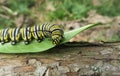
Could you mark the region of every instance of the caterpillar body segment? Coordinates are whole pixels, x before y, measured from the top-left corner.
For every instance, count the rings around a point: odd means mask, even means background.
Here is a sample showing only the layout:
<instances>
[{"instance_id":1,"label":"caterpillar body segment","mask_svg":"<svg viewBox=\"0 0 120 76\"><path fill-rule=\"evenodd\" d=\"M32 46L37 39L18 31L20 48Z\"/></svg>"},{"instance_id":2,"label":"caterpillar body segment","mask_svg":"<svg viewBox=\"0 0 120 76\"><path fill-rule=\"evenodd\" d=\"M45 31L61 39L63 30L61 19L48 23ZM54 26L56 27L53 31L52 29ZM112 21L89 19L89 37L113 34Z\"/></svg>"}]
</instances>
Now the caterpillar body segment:
<instances>
[{"instance_id":1,"label":"caterpillar body segment","mask_svg":"<svg viewBox=\"0 0 120 76\"><path fill-rule=\"evenodd\" d=\"M31 26L20 28L19 27L15 28L8 28L0 30L0 40L1 44L7 43L7 42L11 41L11 44L14 45L19 42L22 41L24 41L25 44L29 44L33 39L38 40L36 41L40 42L45 38L51 38L51 39L55 45L59 44L63 38L63 35L64 33L62 25L51 24L45 23L40 25Z\"/></svg>"},{"instance_id":2,"label":"caterpillar body segment","mask_svg":"<svg viewBox=\"0 0 120 76\"><path fill-rule=\"evenodd\" d=\"M32 34L30 30L31 30L31 27L24 27L26 28L21 28L20 33L21 31L21 37L25 44L29 44L32 39Z\"/></svg>"},{"instance_id":3,"label":"caterpillar body segment","mask_svg":"<svg viewBox=\"0 0 120 76\"><path fill-rule=\"evenodd\" d=\"M9 28L5 28L7 29L3 29L0 31L1 33L0 34L0 38L1 44L2 44L6 43L10 41L9 37L9 33L8 32Z\"/></svg>"},{"instance_id":4,"label":"caterpillar body segment","mask_svg":"<svg viewBox=\"0 0 120 76\"><path fill-rule=\"evenodd\" d=\"M14 45L21 40L21 37L20 28L12 28L14 29L9 29L9 34L12 46L13 45Z\"/></svg>"}]
</instances>

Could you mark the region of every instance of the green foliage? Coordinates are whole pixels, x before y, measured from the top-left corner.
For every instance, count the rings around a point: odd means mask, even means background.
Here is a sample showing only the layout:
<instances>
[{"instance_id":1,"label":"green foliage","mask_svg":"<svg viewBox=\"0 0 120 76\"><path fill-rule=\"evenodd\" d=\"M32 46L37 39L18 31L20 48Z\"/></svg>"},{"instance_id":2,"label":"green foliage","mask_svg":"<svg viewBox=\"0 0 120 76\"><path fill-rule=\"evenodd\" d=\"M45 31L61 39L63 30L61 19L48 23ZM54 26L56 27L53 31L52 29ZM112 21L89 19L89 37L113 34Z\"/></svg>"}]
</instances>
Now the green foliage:
<instances>
[{"instance_id":1,"label":"green foliage","mask_svg":"<svg viewBox=\"0 0 120 76\"><path fill-rule=\"evenodd\" d=\"M103 15L112 16L116 16L120 15L120 4L119 6L120 0L104 0L106 1L102 0L104 1L101 0L101 5L99 6L95 6L95 8L98 12L99 13Z\"/></svg>"},{"instance_id":2,"label":"green foliage","mask_svg":"<svg viewBox=\"0 0 120 76\"><path fill-rule=\"evenodd\" d=\"M90 3L87 4L87 3L80 0L63 0L59 1L53 1L53 4L55 8L55 10L53 11L48 12L47 15L50 20L58 20L56 19L64 20L68 20L77 19L87 16L87 12L89 11L90 7L87 6L89 6L91 2L89 0L88 0L84 0L88 2L89 1Z\"/></svg>"},{"instance_id":3,"label":"green foliage","mask_svg":"<svg viewBox=\"0 0 120 76\"><path fill-rule=\"evenodd\" d=\"M107 41L116 42L114 41L119 41L120 39L120 35L113 35L112 38L111 38Z\"/></svg>"},{"instance_id":4,"label":"green foliage","mask_svg":"<svg viewBox=\"0 0 120 76\"><path fill-rule=\"evenodd\" d=\"M35 1L36 0L7 0L6 3L5 8L6 6L7 10L1 7L0 8L0 13L2 16L0 16L0 28L11 27L15 26L14 23L14 22L16 15L15 17L13 13L15 12L19 14L17 15L21 14L28 15L26 16L30 15L30 11L31 13L30 8L30 7L34 5ZM9 12L9 10L11 11L13 12ZM3 15L5 17L2 17Z\"/></svg>"},{"instance_id":5,"label":"green foliage","mask_svg":"<svg viewBox=\"0 0 120 76\"><path fill-rule=\"evenodd\" d=\"M8 6L14 11L16 11L20 14L25 14L26 15L30 14L30 9L29 9L33 4L34 6L35 0L9 0L8 2Z\"/></svg>"},{"instance_id":6,"label":"green foliage","mask_svg":"<svg viewBox=\"0 0 120 76\"><path fill-rule=\"evenodd\" d=\"M7 28L8 27L12 27L14 23L13 24L13 20L10 19L0 18L0 29Z\"/></svg>"},{"instance_id":7,"label":"green foliage","mask_svg":"<svg viewBox=\"0 0 120 76\"><path fill-rule=\"evenodd\" d=\"M11 43L7 43L3 45L0 46L0 52L3 53L25 53L40 52L47 51L49 49L55 47L55 46L52 42L52 40L45 38L47 39L43 39L45 40L39 43L36 41L31 42L29 45L25 45L24 42L21 41L21 42L15 45L11 45ZM87 29L89 29L99 24L100 23L95 23L97 24L90 24L77 29L67 32L64 33L64 40L61 42L62 44L67 42L72 38L83 31Z\"/></svg>"},{"instance_id":8,"label":"green foliage","mask_svg":"<svg viewBox=\"0 0 120 76\"><path fill-rule=\"evenodd\" d=\"M53 11L48 11L47 14L48 19L51 21L60 19L61 20L68 20L79 19L87 16L87 14L89 11L90 10L95 10L93 9L97 10L97 12L103 15L112 16L116 16L120 15L120 9L119 11L120 7L119 3L120 1L118 0L99 0L97 1L101 4L97 5L93 5L96 3L93 4L93 0L50 0L46 2L46 6L47 4L48 6L49 2L53 2L52 3L55 8L55 10Z\"/></svg>"},{"instance_id":9,"label":"green foliage","mask_svg":"<svg viewBox=\"0 0 120 76\"><path fill-rule=\"evenodd\" d=\"M102 14L103 15L112 16L116 16L120 15L120 9L119 11L120 7L119 3L120 1L118 0L99 0L97 1L101 4L97 5L93 5L96 3L93 4L93 0L41 0L43 1L39 0L7 0L5 6L7 7L14 12L17 12L19 14L23 14L31 17L32 18L31 16L35 16L33 12L32 14L33 11L38 13L43 14L43 20L45 19L49 21L62 20L70 20L79 19L85 17L87 17L88 14L87 13L91 10L96 9L98 13ZM5 18L1 19L0 20L1 21L5 20L6 22L7 23L3 23L3 24L8 25L12 24L11 22L13 21L15 17L14 18L10 18L13 20L3 19ZM48 7L47 6L51 3L55 10L49 10L45 9ZM8 15L8 13L2 10L0 6L0 14ZM31 11L31 7L33 6L33 8ZM35 8L34 6L35 4ZM8 24L7 22L8 21Z\"/></svg>"}]
</instances>

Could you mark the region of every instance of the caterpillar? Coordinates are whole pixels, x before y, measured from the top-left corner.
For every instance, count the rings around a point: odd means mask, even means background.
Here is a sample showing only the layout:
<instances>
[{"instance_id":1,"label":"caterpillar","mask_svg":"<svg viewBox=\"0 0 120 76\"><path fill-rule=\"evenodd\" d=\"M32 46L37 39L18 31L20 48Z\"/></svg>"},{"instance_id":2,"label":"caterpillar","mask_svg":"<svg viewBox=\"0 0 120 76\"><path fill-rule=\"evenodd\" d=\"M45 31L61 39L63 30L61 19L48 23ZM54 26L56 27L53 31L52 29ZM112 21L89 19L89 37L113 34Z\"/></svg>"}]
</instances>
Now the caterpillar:
<instances>
[{"instance_id":1,"label":"caterpillar","mask_svg":"<svg viewBox=\"0 0 120 76\"><path fill-rule=\"evenodd\" d=\"M30 43L31 41L35 39L36 40L39 42L40 42L45 38L51 38L53 42L53 44L54 44L56 45L60 43L63 38L64 30L63 32L63 27L62 25L52 24L44 23L40 25L29 26L20 28L19 27L15 28L8 28L0 30L0 40L1 44L5 44L6 43L11 42L12 45L14 45L19 42L23 40L26 45Z\"/></svg>"}]
</instances>

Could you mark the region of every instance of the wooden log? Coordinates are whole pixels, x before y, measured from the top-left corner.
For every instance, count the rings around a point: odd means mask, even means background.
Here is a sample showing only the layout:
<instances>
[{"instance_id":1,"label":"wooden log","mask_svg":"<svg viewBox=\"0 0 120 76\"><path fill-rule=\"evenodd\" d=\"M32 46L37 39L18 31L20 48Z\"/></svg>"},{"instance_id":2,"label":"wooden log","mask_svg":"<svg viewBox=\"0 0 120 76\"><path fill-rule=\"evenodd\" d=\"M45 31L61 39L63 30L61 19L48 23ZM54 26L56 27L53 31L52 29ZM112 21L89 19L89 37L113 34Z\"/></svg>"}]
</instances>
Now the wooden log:
<instances>
[{"instance_id":1,"label":"wooden log","mask_svg":"<svg viewBox=\"0 0 120 76\"><path fill-rule=\"evenodd\" d=\"M0 54L0 76L120 76L120 42L112 43L95 44L83 42L78 43L70 42L72 43L67 43L63 45L58 46L45 52L40 53L36 53L18 54Z\"/></svg>"}]
</instances>

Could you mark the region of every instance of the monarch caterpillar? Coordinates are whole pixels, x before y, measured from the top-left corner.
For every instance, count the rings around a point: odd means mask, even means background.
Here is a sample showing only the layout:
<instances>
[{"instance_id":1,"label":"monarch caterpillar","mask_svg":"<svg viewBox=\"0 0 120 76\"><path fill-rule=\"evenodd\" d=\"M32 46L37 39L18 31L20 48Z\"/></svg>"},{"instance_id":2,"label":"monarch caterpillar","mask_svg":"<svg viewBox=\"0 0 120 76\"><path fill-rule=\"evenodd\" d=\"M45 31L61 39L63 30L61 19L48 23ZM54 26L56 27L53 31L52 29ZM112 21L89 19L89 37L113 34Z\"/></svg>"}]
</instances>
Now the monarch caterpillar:
<instances>
[{"instance_id":1,"label":"monarch caterpillar","mask_svg":"<svg viewBox=\"0 0 120 76\"><path fill-rule=\"evenodd\" d=\"M33 39L38 40L36 41L40 42L45 38L51 38L54 44L57 44L55 45L59 44L63 37L64 31L63 32L63 27L60 25L54 24L50 24L44 23L44 24L32 26L25 27L19 28L20 27L16 28L8 28L0 30L0 40L1 44L3 44L11 41L11 44L14 45L20 41L23 40L25 44L29 44Z\"/></svg>"}]
</instances>

